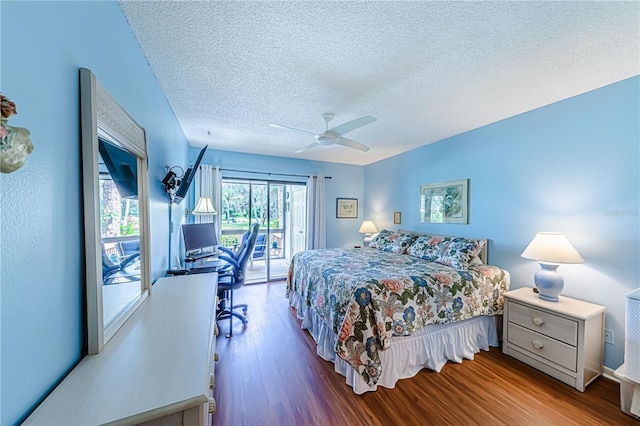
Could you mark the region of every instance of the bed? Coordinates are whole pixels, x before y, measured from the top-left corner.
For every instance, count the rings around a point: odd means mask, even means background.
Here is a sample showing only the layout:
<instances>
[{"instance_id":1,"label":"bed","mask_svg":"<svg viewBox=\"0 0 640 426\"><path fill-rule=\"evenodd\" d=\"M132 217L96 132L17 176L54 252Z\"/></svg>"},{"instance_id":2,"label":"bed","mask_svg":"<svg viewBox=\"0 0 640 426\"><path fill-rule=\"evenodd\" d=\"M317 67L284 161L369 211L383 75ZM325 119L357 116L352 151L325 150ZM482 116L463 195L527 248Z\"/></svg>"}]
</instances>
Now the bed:
<instances>
[{"instance_id":1,"label":"bed","mask_svg":"<svg viewBox=\"0 0 640 426\"><path fill-rule=\"evenodd\" d=\"M398 380L414 376L425 367L439 372L447 360L461 362L463 358L473 359L475 353L498 345L498 330L503 304L503 293L509 289L509 272L487 264L487 241L482 240L399 231L382 230L368 248L307 250L295 254L290 265L286 290L290 305L294 307L303 329L307 329L316 341L318 356L335 363L335 370L346 377L347 382L358 395L381 386L392 388Z\"/></svg>"}]
</instances>

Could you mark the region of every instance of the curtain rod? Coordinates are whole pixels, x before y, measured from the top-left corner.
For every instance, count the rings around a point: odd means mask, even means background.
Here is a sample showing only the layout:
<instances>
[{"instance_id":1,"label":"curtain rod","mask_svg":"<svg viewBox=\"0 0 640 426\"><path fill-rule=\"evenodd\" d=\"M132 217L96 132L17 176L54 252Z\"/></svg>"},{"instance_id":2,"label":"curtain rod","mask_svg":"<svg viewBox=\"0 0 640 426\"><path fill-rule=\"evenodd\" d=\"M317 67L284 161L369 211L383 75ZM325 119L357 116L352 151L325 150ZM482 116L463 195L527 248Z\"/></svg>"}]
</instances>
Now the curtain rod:
<instances>
[{"instance_id":1,"label":"curtain rod","mask_svg":"<svg viewBox=\"0 0 640 426\"><path fill-rule=\"evenodd\" d=\"M246 173L255 174L270 175L268 176L274 175L279 176L300 177L309 177L309 175L290 174L280 173L262 172L250 171L234 169L223 168L219 168L223 171L228 171ZM330 176L325 176L325 179L332 179L332 177Z\"/></svg>"}]
</instances>

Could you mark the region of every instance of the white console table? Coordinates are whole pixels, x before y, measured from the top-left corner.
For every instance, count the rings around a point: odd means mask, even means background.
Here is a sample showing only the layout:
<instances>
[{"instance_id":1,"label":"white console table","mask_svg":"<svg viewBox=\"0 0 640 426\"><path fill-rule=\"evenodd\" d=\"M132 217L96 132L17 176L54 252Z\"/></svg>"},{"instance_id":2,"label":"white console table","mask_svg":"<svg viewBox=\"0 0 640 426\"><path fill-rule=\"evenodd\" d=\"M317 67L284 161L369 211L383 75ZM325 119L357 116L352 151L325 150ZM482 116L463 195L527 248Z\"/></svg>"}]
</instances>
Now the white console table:
<instances>
[{"instance_id":1,"label":"white console table","mask_svg":"<svg viewBox=\"0 0 640 426\"><path fill-rule=\"evenodd\" d=\"M154 284L152 293L132 315L99 354L86 356L78 365L25 421L27 425L58 425L141 424L208 425L212 422L210 412L216 411L213 398L215 343L215 309L217 273L162 278Z\"/></svg>"}]
</instances>

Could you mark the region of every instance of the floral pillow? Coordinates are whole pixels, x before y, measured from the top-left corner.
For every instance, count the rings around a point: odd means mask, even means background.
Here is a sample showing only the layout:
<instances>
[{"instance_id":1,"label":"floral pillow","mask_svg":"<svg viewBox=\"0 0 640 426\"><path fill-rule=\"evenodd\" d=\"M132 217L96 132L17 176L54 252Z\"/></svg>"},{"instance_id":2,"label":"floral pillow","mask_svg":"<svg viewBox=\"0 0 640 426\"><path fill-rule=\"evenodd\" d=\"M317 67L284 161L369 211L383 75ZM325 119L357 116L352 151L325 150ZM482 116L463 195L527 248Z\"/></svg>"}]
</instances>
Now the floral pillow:
<instances>
[{"instance_id":1,"label":"floral pillow","mask_svg":"<svg viewBox=\"0 0 640 426\"><path fill-rule=\"evenodd\" d=\"M370 243L369 247L381 250L400 254L404 254L415 238L415 236L408 234L396 233L386 230L382 230Z\"/></svg>"},{"instance_id":2,"label":"floral pillow","mask_svg":"<svg viewBox=\"0 0 640 426\"><path fill-rule=\"evenodd\" d=\"M436 236L428 235L421 235L415 240L407 250L407 254L430 261L436 261L441 250L444 245L451 241L451 237Z\"/></svg>"},{"instance_id":3,"label":"floral pillow","mask_svg":"<svg viewBox=\"0 0 640 426\"><path fill-rule=\"evenodd\" d=\"M385 237L392 233L390 232L392 231L385 230L381 230L379 233L374 236L369 245L370 248L378 248L378 240L382 241Z\"/></svg>"},{"instance_id":4,"label":"floral pillow","mask_svg":"<svg viewBox=\"0 0 640 426\"><path fill-rule=\"evenodd\" d=\"M486 244L486 240L478 240L462 238L451 238L448 242L443 244L437 256L433 261L459 269L468 269L471 261L477 257L482 249Z\"/></svg>"}]
</instances>

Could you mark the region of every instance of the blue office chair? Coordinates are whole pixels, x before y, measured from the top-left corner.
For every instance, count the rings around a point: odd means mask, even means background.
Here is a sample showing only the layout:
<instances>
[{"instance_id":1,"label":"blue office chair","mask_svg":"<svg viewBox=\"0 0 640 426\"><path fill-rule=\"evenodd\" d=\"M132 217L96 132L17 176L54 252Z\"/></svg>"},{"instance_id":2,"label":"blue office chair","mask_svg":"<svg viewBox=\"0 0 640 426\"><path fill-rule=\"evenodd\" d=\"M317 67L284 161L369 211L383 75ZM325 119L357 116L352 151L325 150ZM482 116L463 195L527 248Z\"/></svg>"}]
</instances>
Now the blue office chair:
<instances>
[{"instance_id":1,"label":"blue office chair","mask_svg":"<svg viewBox=\"0 0 640 426\"><path fill-rule=\"evenodd\" d=\"M227 247L223 246L217 246L217 249L222 253L218 256L220 260L221 259L231 258L239 263L239 257L244 248L247 244L247 239L244 235L249 236L249 230L243 234L243 240L239 245L235 246L233 250ZM232 270L233 266L230 262L226 262L226 264L221 266L216 267L216 271L220 274Z\"/></svg>"},{"instance_id":2,"label":"blue office chair","mask_svg":"<svg viewBox=\"0 0 640 426\"><path fill-rule=\"evenodd\" d=\"M128 240L122 241L119 243L121 251L123 256L127 256L132 255L138 253L140 253L140 239L136 239L134 240Z\"/></svg>"},{"instance_id":3,"label":"blue office chair","mask_svg":"<svg viewBox=\"0 0 640 426\"><path fill-rule=\"evenodd\" d=\"M219 310L216 316L217 321L229 318L230 322L229 333L225 336L229 338L233 336L233 317L238 317L246 328L247 324L246 312L248 308L247 304L233 305L233 296L234 290L239 288L244 285L245 281L247 264L252 256L258 236L259 225L255 223L250 226L249 234L247 238L238 249L235 256L219 255L219 259L228 263L230 267L222 267L218 273L218 290L222 297L221 298ZM233 310L242 307L243 316Z\"/></svg>"},{"instance_id":4,"label":"blue office chair","mask_svg":"<svg viewBox=\"0 0 640 426\"><path fill-rule=\"evenodd\" d=\"M125 273L125 268L131 263L138 259L140 255L139 251L135 253L128 255L118 262L114 262L107 253L105 248L105 244L102 242L102 260L103 270L102 274L103 280L103 284L106 285L112 284L118 276L113 276L120 272Z\"/></svg>"},{"instance_id":5,"label":"blue office chair","mask_svg":"<svg viewBox=\"0 0 640 426\"><path fill-rule=\"evenodd\" d=\"M253 268L253 261L262 260L266 260L266 248L267 250L266 237L267 235L264 233L258 234L258 235L253 253L250 260L251 268ZM241 244L245 243L251 231L247 231L242 235Z\"/></svg>"}]
</instances>

